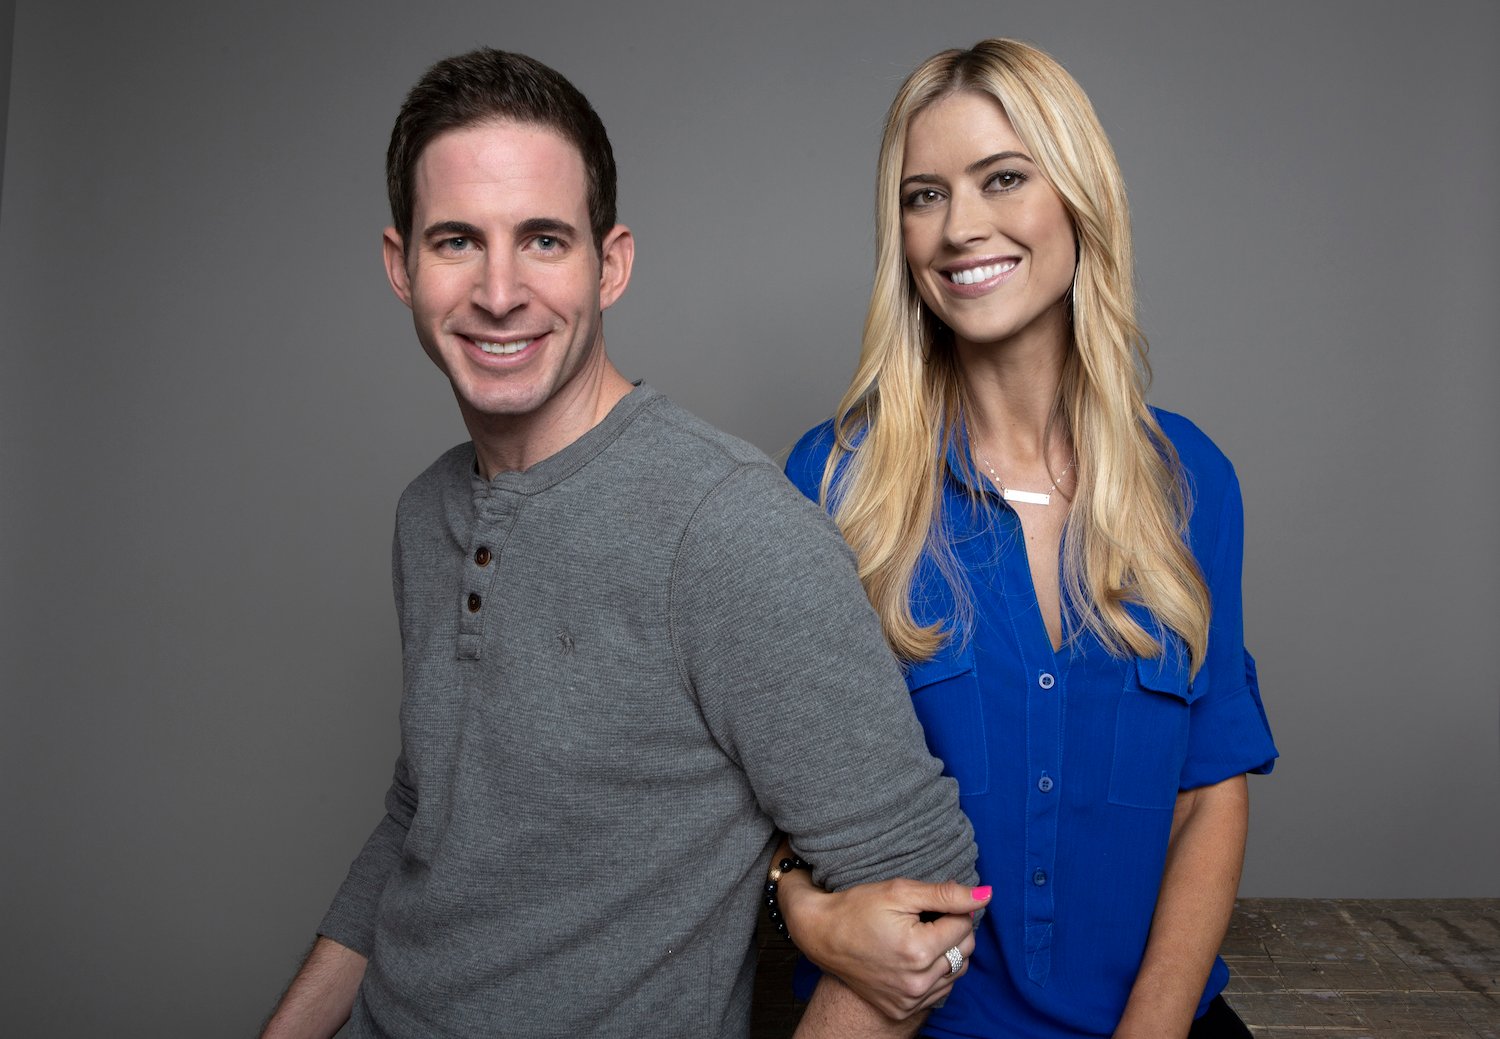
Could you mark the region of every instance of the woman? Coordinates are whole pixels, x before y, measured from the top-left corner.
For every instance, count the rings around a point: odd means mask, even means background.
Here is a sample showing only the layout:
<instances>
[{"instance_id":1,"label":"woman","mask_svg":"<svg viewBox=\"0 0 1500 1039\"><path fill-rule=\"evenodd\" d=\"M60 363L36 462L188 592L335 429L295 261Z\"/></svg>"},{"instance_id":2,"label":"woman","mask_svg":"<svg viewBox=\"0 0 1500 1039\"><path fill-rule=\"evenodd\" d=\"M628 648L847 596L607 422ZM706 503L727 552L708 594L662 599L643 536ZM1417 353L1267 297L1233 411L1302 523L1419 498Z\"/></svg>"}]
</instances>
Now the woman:
<instances>
[{"instance_id":1,"label":"woman","mask_svg":"<svg viewBox=\"0 0 1500 1039\"><path fill-rule=\"evenodd\" d=\"M1084 93L1051 57L1015 41L989 40L931 57L908 78L888 112L878 167L876 274L859 367L834 419L805 435L788 460L788 476L830 511L850 544L890 645L905 662L914 706L977 831L980 875L995 893L978 926L970 970L926 1022L923 1034L942 1037L1200 1036L1249 1034L1219 996L1228 972L1216 955L1232 910L1247 826L1246 772L1268 772L1276 755L1241 632L1242 509L1234 470L1208 438L1184 418L1147 407L1145 345L1135 322L1127 206L1116 159ZM782 912L803 950L862 994L876 992L901 965L824 923L841 915L820 911L843 896L818 893L797 873L782 882Z\"/></svg>"}]
</instances>

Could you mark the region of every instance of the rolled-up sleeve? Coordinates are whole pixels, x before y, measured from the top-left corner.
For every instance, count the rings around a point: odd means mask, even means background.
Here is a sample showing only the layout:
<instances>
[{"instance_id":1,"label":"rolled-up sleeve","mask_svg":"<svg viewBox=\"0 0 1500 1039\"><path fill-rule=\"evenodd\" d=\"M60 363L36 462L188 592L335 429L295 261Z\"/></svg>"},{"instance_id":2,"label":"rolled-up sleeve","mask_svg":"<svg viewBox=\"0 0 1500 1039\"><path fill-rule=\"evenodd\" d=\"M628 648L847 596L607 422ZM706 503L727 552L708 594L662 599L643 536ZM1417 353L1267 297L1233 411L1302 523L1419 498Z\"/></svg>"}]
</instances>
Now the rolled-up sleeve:
<instances>
[{"instance_id":1,"label":"rolled-up sleeve","mask_svg":"<svg viewBox=\"0 0 1500 1039\"><path fill-rule=\"evenodd\" d=\"M352 864L317 932L367 957L373 943L376 912L380 896L390 876L399 866L406 838L417 807L417 792L410 779L404 753L398 756L385 800L386 811ZM398 621L404 608L404 586L400 539L395 537L392 546L392 575L394 599Z\"/></svg>"},{"instance_id":2,"label":"rolled-up sleeve","mask_svg":"<svg viewBox=\"0 0 1500 1039\"><path fill-rule=\"evenodd\" d=\"M392 783L385 798L386 812L351 865L346 877L318 928L318 933L368 957L373 944L376 912L380 897L390 876L399 867L406 838L416 807L416 793L407 779L405 760L403 756L397 760Z\"/></svg>"},{"instance_id":3,"label":"rolled-up sleeve","mask_svg":"<svg viewBox=\"0 0 1500 1039\"><path fill-rule=\"evenodd\" d=\"M1182 790L1206 786L1243 773L1269 774L1278 755L1262 703L1254 660L1244 646L1242 592L1244 526L1243 505L1238 479L1228 461L1220 456L1220 472L1199 481L1198 521L1193 522L1192 539L1209 586L1212 609L1209 642L1204 665L1194 679L1187 755L1180 782ZM1218 509L1211 508L1218 497Z\"/></svg>"}]
</instances>

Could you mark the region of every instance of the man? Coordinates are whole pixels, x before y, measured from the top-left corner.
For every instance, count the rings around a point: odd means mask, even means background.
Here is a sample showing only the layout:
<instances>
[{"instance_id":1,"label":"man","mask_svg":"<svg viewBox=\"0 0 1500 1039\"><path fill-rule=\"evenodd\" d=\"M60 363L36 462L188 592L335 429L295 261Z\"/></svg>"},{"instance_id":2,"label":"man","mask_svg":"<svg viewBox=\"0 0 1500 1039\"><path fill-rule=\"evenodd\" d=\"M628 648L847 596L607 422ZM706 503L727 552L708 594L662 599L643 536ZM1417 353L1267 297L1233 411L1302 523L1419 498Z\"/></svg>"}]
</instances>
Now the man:
<instances>
[{"instance_id":1,"label":"man","mask_svg":"<svg viewBox=\"0 0 1500 1039\"><path fill-rule=\"evenodd\" d=\"M402 750L381 820L319 927L320 937L267 1028L267 1036L332 1034L349 1015L354 1035L745 1035L754 959L752 931L778 829L814 864L817 881L836 888L897 876L972 882L974 847L952 785L929 754L841 539L764 456L624 378L605 355L601 314L626 290L635 251L630 230L614 221L615 166L605 130L587 101L556 72L526 57L486 49L438 63L410 93L394 128L386 166L394 223L384 234L385 267L428 355L450 380L471 441L447 453L407 488L398 507L392 572L403 644ZM823 985L810 1029L882 1020L833 979ZM970 949L963 914L928 928L912 912L909 929L943 972L946 945ZM952 883L931 892L957 915L978 907L969 890Z\"/></svg>"}]
</instances>

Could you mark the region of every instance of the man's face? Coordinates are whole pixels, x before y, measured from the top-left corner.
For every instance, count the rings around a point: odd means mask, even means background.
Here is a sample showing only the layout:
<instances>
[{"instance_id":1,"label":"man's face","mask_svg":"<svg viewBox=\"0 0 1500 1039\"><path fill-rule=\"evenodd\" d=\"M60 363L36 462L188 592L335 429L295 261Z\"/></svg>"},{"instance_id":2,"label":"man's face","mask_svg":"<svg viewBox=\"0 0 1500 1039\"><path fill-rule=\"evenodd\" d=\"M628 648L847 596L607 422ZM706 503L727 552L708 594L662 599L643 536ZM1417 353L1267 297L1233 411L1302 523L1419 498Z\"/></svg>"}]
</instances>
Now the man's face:
<instances>
[{"instance_id":1,"label":"man's face","mask_svg":"<svg viewBox=\"0 0 1500 1039\"><path fill-rule=\"evenodd\" d=\"M576 147L546 127L516 122L491 122L453 130L434 138L421 154L414 172L414 210L410 241L403 243L393 227L385 232L385 260L392 287L413 312L417 334L427 354L449 378L467 422L491 425L497 420L566 418L578 376L604 363L601 312L620 296L628 279L632 252L629 231L617 225L604 239L601 258L590 233L584 164Z\"/></svg>"}]
</instances>

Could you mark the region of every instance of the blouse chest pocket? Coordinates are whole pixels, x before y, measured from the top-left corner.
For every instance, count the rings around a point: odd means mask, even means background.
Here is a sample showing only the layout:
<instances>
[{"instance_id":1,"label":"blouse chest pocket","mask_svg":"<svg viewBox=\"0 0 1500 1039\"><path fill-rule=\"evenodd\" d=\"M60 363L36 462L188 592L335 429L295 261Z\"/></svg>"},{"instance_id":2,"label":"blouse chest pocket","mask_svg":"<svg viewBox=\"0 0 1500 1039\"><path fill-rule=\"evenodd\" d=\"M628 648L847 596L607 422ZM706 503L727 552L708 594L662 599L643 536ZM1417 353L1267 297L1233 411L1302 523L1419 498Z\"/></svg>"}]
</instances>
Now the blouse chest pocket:
<instances>
[{"instance_id":1,"label":"blouse chest pocket","mask_svg":"<svg viewBox=\"0 0 1500 1039\"><path fill-rule=\"evenodd\" d=\"M944 773L957 781L961 796L987 793L989 778L989 767L983 709L972 649L967 646L957 650L946 649L933 658L908 667L906 678L914 709L924 729L927 745L931 753L944 763Z\"/></svg>"},{"instance_id":2,"label":"blouse chest pocket","mask_svg":"<svg viewBox=\"0 0 1500 1039\"><path fill-rule=\"evenodd\" d=\"M1109 793L1110 803L1127 807L1173 809L1188 745L1190 705L1196 695L1189 681L1186 654L1170 642L1163 656L1150 659L1137 658L1127 670L1117 713Z\"/></svg>"}]
</instances>

